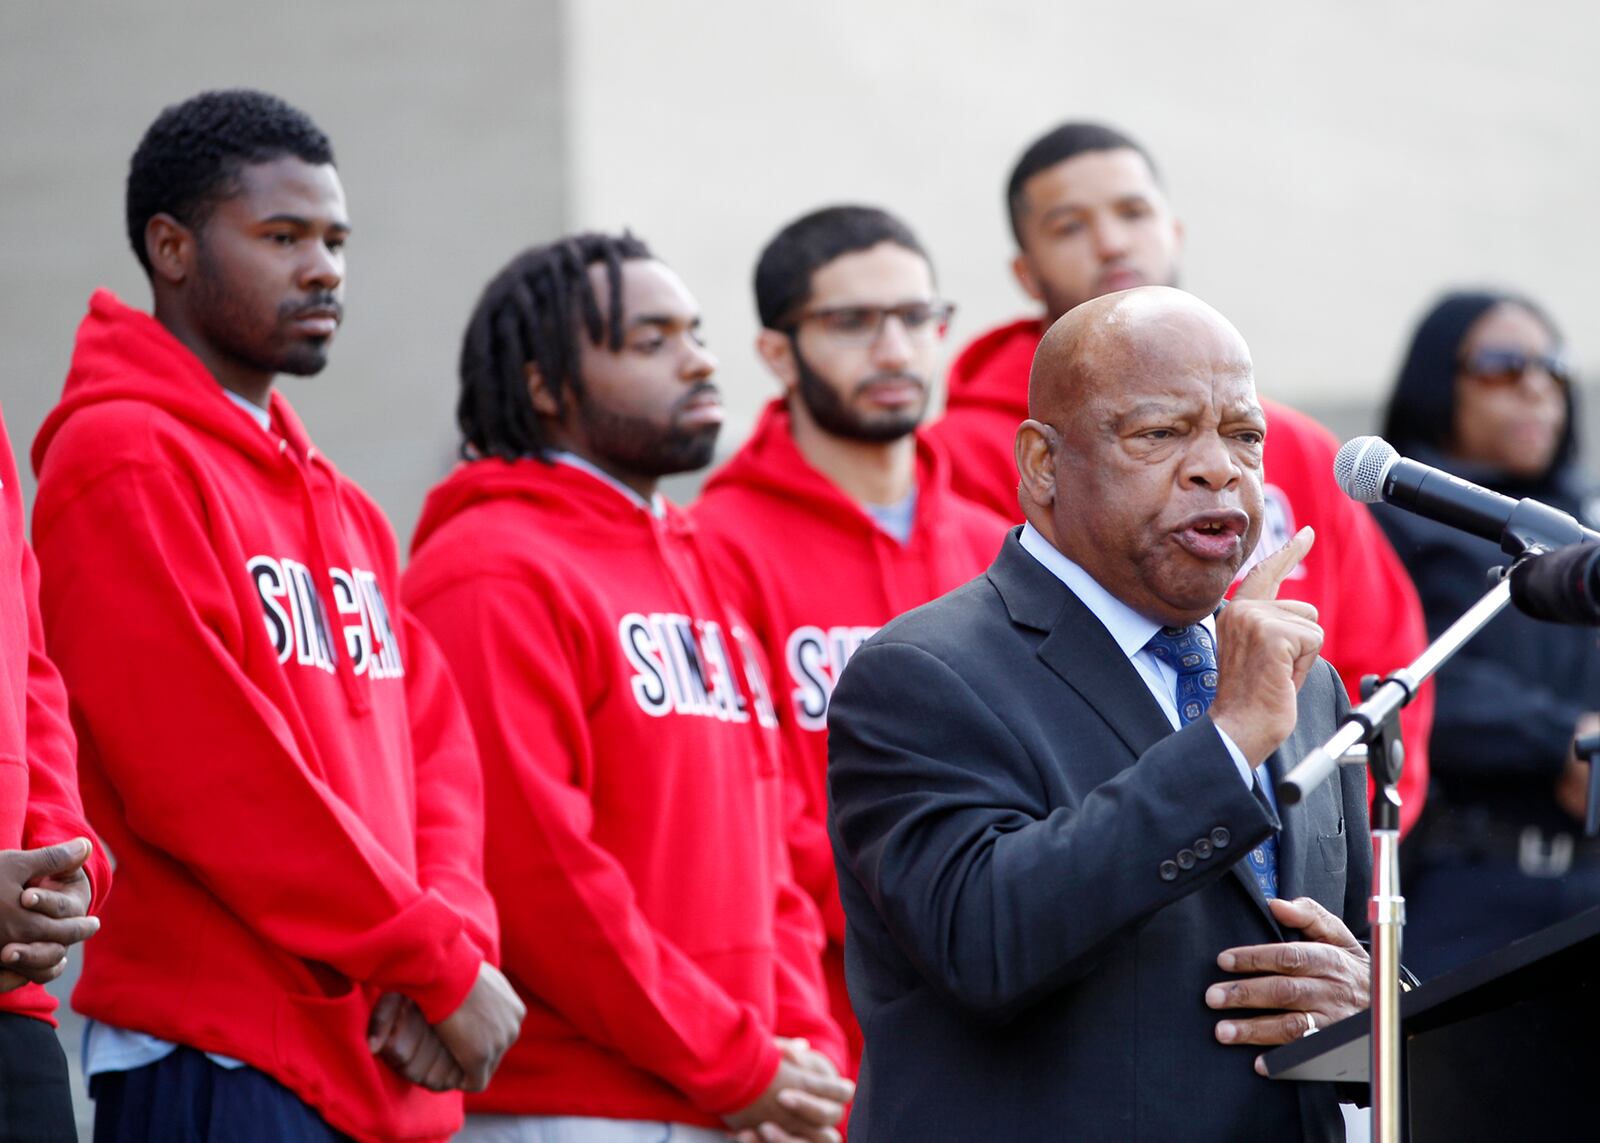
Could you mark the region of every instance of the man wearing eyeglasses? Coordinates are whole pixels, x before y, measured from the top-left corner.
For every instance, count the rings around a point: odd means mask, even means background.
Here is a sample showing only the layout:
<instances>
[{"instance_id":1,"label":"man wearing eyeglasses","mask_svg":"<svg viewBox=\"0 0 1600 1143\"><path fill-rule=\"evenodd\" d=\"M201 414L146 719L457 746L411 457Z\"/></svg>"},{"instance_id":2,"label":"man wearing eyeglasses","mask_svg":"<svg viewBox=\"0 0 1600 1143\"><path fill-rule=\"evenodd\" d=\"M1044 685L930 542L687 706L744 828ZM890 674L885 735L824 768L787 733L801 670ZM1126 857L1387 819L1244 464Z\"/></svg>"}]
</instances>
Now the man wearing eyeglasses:
<instances>
[{"instance_id":1,"label":"man wearing eyeglasses","mask_svg":"<svg viewBox=\"0 0 1600 1143\"><path fill-rule=\"evenodd\" d=\"M1029 372L1039 340L1058 317L1087 300L1140 285L1176 285L1185 234L1144 147L1120 131L1095 123L1068 122L1040 136L1022 153L1010 175L1005 198L1017 247L1011 266L1018 283L1043 311L990 330L966 345L951 368L946 416L929 429L951 458L954 488L1020 523L1014 439L1018 423L1026 417ZM1268 423L1264 460L1264 521L1260 544L1239 570L1241 580L1259 558L1280 547L1302 526L1311 525L1319 538L1316 549L1282 584L1282 595L1315 605L1326 636L1322 654L1335 666L1353 697L1366 673L1385 674L1411 661L1428 642L1421 604L1401 563L1366 509L1342 495L1330 477L1337 442L1312 419L1263 397ZM1431 685L1401 716L1406 765L1400 784L1403 831L1417 820L1427 787L1427 748L1434 701Z\"/></svg>"},{"instance_id":2,"label":"man wearing eyeglasses","mask_svg":"<svg viewBox=\"0 0 1600 1143\"><path fill-rule=\"evenodd\" d=\"M834 205L789 223L767 244L755 269L755 293L762 327L756 348L783 390L764 410L750 440L709 482L694 512L723 586L762 642L780 684L776 697L789 760L791 854L797 879L822 908L830 942L824 958L835 1016L851 1038L852 1060L859 1059L860 1035L845 992L842 956L844 922L826 828L826 711L835 680L856 647L883 624L982 573L1001 542L1004 519L952 493L945 456L919 432L952 305L937 298L932 263L908 226L883 210Z\"/></svg>"}]
</instances>

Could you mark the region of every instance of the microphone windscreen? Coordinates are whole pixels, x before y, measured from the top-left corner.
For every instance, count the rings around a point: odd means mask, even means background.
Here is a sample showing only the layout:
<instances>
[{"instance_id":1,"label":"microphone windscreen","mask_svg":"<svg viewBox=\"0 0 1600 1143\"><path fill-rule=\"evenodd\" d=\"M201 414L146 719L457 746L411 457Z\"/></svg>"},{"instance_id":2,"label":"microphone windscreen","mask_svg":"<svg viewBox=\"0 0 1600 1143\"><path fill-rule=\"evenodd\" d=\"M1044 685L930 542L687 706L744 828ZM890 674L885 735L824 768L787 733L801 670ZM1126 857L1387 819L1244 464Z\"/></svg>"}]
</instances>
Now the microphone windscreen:
<instances>
[{"instance_id":1,"label":"microphone windscreen","mask_svg":"<svg viewBox=\"0 0 1600 1143\"><path fill-rule=\"evenodd\" d=\"M1597 567L1600 563L1600 544L1586 541L1522 560L1511 570L1511 600L1519 610L1533 618L1559 623L1592 626L1600 625L1600 601L1597 597Z\"/></svg>"},{"instance_id":2,"label":"microphone windscreen","mask_svg":"<svg viewBox=\"0 0 1600 1143\"><path fill-rule=\"evenodd\" d=\"M1364 503L1380 503L1383 499L1383 489L1385 477L1399 457L1397 451L1379 436L1365 436L1350 439L1339 449L1334 462L1334 475L1339 487L1354 500Z\"/></svg>"}]
</instances>

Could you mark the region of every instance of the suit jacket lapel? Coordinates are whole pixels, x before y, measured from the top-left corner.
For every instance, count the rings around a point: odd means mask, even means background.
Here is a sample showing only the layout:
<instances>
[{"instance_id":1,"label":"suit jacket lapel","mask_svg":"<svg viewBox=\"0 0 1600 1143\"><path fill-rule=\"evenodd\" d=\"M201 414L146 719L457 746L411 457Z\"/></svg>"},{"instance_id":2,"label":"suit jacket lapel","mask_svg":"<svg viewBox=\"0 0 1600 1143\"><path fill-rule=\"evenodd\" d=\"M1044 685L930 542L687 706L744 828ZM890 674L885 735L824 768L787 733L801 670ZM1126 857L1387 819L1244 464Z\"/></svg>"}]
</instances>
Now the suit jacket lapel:
<instances>
[{"instance_id":1,"label":"suit jacket lapel","mask_svg":"<svg viewBox=\"0 0 1600 1143\"><path fill-rule=\"evenodd\" d=\"M1279 804L1278 811L1282 825L1278 840L1278 863L1280 896L1289 900L1307 893L1307 866L1310 837L1308 807L1305 800L1291 805ZM1282 781L1287 769L1282 752L1274 753L1268 761L1270 780L1275 786Z\"/></svg>"},{"instance_id":2,"label":"suit jacket lapel","mask_svg":"<svg viewBox=\"0 0 1600 1143\"><path fill-rule=\"evenodd\" d=\"M987 573L1015 623L1046 633L1037 651L1039 658L1085 699L1126 745L1131 755L1123 760L1109 758L1085 759L1084 766L1099 766L1100 772L1092 775L1097 782L1109 780L1174 730L1142 678L1095 615L1047 569L1018 544L1019 529L1013 530ZM1267 906L1265 898L1242 854L1232 871L1278 938L1284 936ZM1280 866L1280 891L1286 894Z\"/></svg>"},{"instance_id":3,"label":"suit jacket lapel","mask_svg":"<svg viewBox=\"0 0 1600 1143\"><path fill-rule=\"evenodd\" d=\"M1343 888L1338 874L1327 870L1319 836L1341 833L1342 808L1338 778L1309 792L1300 803L1280 808L1283 826L1279 841L1280 889L1284 897L1309 896L1326 900L1330 894L1342 898ZM1328 703L1331 689L1342 686L1331 670L1318 670L1307 680L1300 697L1300 717L1289 740L1272 759L1273 781L1280 781L1293 766L1319 744L1330 730L1310 714Z\"/></svg>"},{"instance_id":4,"label":"suit jacket lapel","mask_svg":"<svg viewBox=\"0 0 1600 1143\"><path fill-rule=\"evenodd\" d=\"M1102 781L1114 776L1160 739L1173 732L1170 723L1137 672L1101 622L1066 586L1017 543L1018 530L1011 533L988 573L1015 623L1045 633L1036 653L1047 666L1083 697L1126 745L1132 756L1122 761L1105 757L1096 761L1105 771L1097 777Z\"/></svg>"}]
</instances>

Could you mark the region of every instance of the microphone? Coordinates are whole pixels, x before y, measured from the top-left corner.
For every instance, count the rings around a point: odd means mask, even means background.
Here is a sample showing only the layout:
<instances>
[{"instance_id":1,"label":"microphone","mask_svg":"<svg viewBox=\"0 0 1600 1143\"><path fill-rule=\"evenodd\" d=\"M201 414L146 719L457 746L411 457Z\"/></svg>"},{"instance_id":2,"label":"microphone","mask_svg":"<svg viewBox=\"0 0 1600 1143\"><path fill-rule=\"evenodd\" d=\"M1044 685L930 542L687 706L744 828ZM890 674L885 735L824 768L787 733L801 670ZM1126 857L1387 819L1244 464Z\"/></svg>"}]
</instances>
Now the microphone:
<instances>
[{"instance_id":1,"label":"microphone","mask_svg":"<svg viewBox=\"0 0 1600 1143\"><path fill-rule=\"evenodd\" d=\"M1510 593L1513 604L1525 614L1536 619L1579 626L1600 626L1600 543L1586 542L1525 558L1513 566L1510 576Z\"/></svg>"},{"instance_id":2,"label":"microphone","mask_svg":"<svg viewBox=\"0 0 1600 1143\"><path fill-rule=\"evenodd\" d=\"M1583 526L1571 516L1531 498L1516 501L1428 465L1399 456L1395 449L1380 437L1364 436L1345 442L1333 462L1336 482L1351 498L1364 503L1384 502L1497 543L1508 554L1518 557L1529 550L1558 548L1586 541L1600 542L1600 534Z\"/></svg>"}]
</instances>

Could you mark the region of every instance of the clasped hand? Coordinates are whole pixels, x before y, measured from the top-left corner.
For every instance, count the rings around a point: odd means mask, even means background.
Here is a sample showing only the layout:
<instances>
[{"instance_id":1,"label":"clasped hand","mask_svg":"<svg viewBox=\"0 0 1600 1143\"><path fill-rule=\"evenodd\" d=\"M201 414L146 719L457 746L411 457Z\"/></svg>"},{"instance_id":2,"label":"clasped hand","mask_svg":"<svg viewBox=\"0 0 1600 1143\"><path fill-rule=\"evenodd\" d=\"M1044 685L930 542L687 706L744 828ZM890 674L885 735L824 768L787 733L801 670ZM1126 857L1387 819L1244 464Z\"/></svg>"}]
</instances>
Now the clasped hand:
<instances>
[{"instance_id":1,"label":"clasped hand","mask_svg":"<svg viewBox=\"0 0 1600 1143\"><path fill-rule=\"evenodd\" d=\"M1370 960L1367 952L1340 919L1311 898L1273 899L1267 903L1283 928L1299 930L1305 940L1230 948L1220 953L1216 963L1224 971L1259 975L1212 984L1205 993L1206 1005L1215 1010L1246 1009L1273 1013L1245 1018L1219 1020L1214 1031L1218 1041L1225 1044L1281 1045L1370 1007ZM1258 1074L1266 1075L1260 1056L1254 1064Z\"/></svg>"},{"instance_id":2,"label":"clasped hand","mask_svg":"<svg viewBox=\"0 0 1600 1143\"><path fill-rule=\"evenodd\" d=\"M370 1050L406 1079L436 1093L451 1090L480 1091L486 1087L503 1054L514 1042L526 1008L500 970L484 961L474 985L456 1011L436 1025L430 1025L414 1001L398 993L385 993L377 1002L369 1020L368 1039Z\"/></svg>"},{"instance_id":3,"label":"clasped hand","mask_svg":"<svg viewBox=\"0 0 1600 1143\"><path fill-rule=\"evenodd\" d=\"M840 1143L841 1136L836 1129L854 1092L854 1083L841 1077L832 1062L802 1039L777 1037L781 1058L778 1070L762 1095L749 1106L724 1118L729 1127L736 1129L735 1143Z\"/></svg>"},{"instance_id":4,"label":"clasped hand","mask_svg":"<svg viewBox=\"0 0 1600 1143\"><path fill-rule=\"evenodd\" d=\"M69 947L92 936L99 929L99 920L86 914L92 897L90 881L83 867L93 849L89 839L79 838L67 842L33 849L0 851L0 993L31 983L46 984L64 972Z\"/></svg>"}]
</instances>

